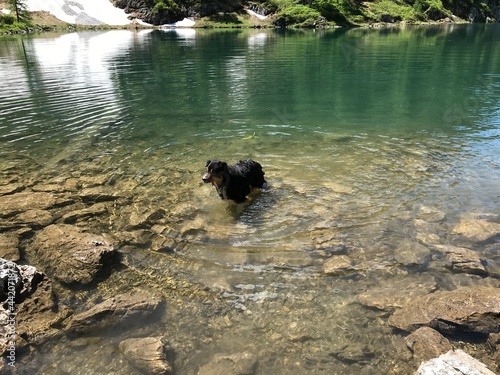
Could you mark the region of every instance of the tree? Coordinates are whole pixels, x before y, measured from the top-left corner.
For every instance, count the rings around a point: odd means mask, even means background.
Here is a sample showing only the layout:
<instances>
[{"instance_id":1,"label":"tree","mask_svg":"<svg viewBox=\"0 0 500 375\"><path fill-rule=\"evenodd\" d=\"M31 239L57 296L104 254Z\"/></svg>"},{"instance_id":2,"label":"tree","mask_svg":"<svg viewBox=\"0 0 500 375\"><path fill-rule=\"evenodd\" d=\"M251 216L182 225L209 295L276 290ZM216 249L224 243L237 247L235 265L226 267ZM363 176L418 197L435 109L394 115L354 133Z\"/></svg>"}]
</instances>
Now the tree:
<instances>
[{"instance_id":1,"label":"tree","mask_svg":"<svg viewBox=\"0 0 500 375\"><path fill-rule=\"evenodd\" d=\"M17 22L21 23L29 23L29 22L31 18L27 9L27 0L7 0L7 3L10 9L15 15Z\"/></svg>"}]
</instances>

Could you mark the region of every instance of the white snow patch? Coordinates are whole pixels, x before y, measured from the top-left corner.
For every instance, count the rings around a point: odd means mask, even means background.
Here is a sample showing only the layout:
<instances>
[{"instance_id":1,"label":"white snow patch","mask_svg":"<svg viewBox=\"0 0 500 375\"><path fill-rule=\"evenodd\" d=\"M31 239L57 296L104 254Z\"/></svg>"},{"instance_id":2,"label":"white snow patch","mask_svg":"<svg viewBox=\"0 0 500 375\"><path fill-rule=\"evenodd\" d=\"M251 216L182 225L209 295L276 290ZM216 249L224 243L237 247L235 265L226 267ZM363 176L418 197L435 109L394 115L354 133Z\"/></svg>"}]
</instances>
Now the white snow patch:
<instances>
[{"instance_id":1,"label":"white snow patch","mask_svg":"<svg viewBox=\"0 0 500 375\"><path fill-rule=\"evenodd\" d=\"M257 13L249 9L245 9L245 10L249 15L259 18L260 20L264 20L267 19L268 16L264 16Z\"/></svg>"},{"instance_id":2,"label":"white snow patch","mask_svg":"<svg viewBox=\"0 0 500 375\"><path fill-rule=\"evenodd\" d=\"M191 27L195 25L195 21L193 19L189 18L184 18L183 20L175 22L175 23L162 25L159 27Z\"/></svg>"},{"instance_id":3,"label":"white snow patch","mask_svg":"<svg viewBox=\"0 0 500 375\"><path fill-rule=\"evenodd\" d=\"M127 15L124 10L114 7L109 0L82 0L78 1L72 0L27 0L26 4L29 11L48 11L57 18L65 22L72 24L85 24L89 25L96 24L121 25L127 25L131 23Z\"/></svg>"}]
</instances>

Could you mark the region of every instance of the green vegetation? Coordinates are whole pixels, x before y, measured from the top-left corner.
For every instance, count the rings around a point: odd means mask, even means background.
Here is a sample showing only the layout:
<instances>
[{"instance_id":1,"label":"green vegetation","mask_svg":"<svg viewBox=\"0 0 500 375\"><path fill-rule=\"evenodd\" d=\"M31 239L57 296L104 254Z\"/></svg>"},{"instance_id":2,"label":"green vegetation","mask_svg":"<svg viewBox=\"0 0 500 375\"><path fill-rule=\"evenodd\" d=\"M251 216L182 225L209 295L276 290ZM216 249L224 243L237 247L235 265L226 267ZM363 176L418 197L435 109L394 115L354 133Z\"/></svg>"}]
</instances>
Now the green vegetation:
<instances>
[{"instance_id":1,"label":"green vegetation","mask_svg":"<svg viewBox=\"0 0 500 375\"><path fill-rule=\"evenodd\" d=\"M500 0L443 0L280 0L219 0L215 2L210 0L144 0L145 6L152 16L148 22L155 24L173 23L186 17L196 17L198 27L250 27L254 26L307 27L349 26L366 25L376 23L416 23L440 21L446 19L467 22L485 22L488 16L491 20L500 8ZM26 9L26 0L0 0L0 8L5 5L11 10L10 14L0 14L0 32L22 32L33 28L30 14ZM255 9L270 16L265 20L261 20L248 16L244 10L246 8Z\"/></svg>"},{"instance_id":2,"label":"green vegetation","mask_svg":"<svg viewBox=\"0 0 500 375\"><path fill-rule=\"evenodd\" d=\"M8 31L15 32L21 32L27 30L31 25L31 18L30 14L27 10L26 0L7 0L6 4L11 13L7 14L0 13L0 32L4 32Z\"/></svg>"}]
</instances>

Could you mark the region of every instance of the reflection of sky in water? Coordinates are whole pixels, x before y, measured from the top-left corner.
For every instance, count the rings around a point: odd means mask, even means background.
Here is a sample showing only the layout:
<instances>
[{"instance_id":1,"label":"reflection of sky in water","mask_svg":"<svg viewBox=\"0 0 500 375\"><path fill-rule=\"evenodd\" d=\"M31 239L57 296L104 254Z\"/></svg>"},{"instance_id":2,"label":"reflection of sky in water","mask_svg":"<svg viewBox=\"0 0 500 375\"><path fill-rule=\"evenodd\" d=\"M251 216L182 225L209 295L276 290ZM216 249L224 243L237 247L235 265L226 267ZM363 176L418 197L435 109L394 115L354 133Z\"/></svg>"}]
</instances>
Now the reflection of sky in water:
<instances>
[{"instance_id":1,"label":"reflection of sky in water","mask_svg":"<svg viewBox=\"0 0 500 375\"><path fill-rule=\"evenodd\" d=\"M4 107L0 116L0 137L12 141L32 138L39 142L57 133L59 137L83 133L90 134L97 132L101 126L117 121L127 104L120 97L113 76L116 58L130 49L134 43L143 39L150 31L137 33L124 30L102 33L86 32L65 34L55 38L39 38L22 41L26 56L15 56L19 59L0 59L1 72L9 72L9 80L16 83L13 87L15 95L4 93L5 98L0 97Z\"/></svg>"}]
</instances>

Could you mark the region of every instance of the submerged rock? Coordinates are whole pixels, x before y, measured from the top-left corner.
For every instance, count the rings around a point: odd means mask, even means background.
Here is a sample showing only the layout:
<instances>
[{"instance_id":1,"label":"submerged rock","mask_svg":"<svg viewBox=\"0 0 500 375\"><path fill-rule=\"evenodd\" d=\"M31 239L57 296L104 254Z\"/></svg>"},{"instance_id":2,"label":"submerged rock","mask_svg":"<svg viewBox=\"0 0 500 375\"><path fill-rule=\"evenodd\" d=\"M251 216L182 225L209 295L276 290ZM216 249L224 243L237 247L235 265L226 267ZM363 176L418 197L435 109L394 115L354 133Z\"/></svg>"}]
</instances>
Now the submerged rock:
<instances>
[{"instance_id":1,"label":"submerged rock","mask_svg":"<svg viewBox=\"0 0 500 375\"><path fill-rule=\"evenodd\" d=\"M353 264L351 260L348 256L344 255L336 255L326 260L323 266L323 273L332 276L341 276L349 274L355 272L357 269Z\"/></svg>"},{"instance_id":2,"label":"submerged rock","mask_svg":"<svg viewBox=\"0 0 500 375\"><path fill-rule=\"evenodd\" d=\"M477 252L469 249L448 245L434 245L433 248L443 254L446 265L454 271L480 275L484 276L488 274L488 273L483 263L487 263L479 255Z\"/></svg>"},{"instance_id":3,"label":"submerged rock","mask_svg":"<svg viewBox=\"0 0 500 375\"><path fill-rule=\"evenodd\" d=\"M87 311L75 315L65 324L69 333L84 333L100 331L109 328L126 329L131 326L145 324L150 316L160 307L161 300L147 293L142 292L132 295L121 295L114 297L96 305Z\"/></svg>"},{"instance_id":4,"label":"submerged rock","mask_svg":"<svg viewBox=\"0 0 500 375\"><path fill-rule=\"evenodd\" d=\"M49 208L55 205L57 201L56 197L53 194L45 192L40 192L24 191L17 193L8 195L0 196L0 217L10 217L28 210L39 209L41 210Z\"/></svg>"},{"instance_id":5,"label":"submerged rock","mask_svg":"<svg viewBox=\"0 0 500 375\"><path fill-rule=\"evenodd\" d=\"M213 375L228 374L250 375L255 374L258 364L257 358L252 354L247 352L230 355L217 355L207 364L201 367L198 371L198 375Z\"/></svg>"},{"instance_id":6,"label":"submerged rock","mask_svg":"<svg viewBox=\"0 0 500 375\"><path fill-rule=\"evenodd\" d=\"M166 346L163 342L161 337L148 337L146 338L133 338L122 341L119 345L120 350L134 367L145 373L154 375L169 374L172 372L172 366L167 362Z\"/></svg>"},{"instance_id":7,"label":"submerged rock","mask_svg":"<svg viewBox=\"0 0 500 375\"><path fill-rule=\"evenodd\" d=\"M411 278L407 277L399 278L391 278L381 281L379 285L374 286L358 296L358 302L366 306L387 311L392 311L396 308L402 307L415 298L427 295L433 292L437 289L437 285L435 281L432 277L425 276L419 277L415 276Z\"/></svg>"},{"instance_id":8,"label":"submerged rock","mask_svg":"<svg viewBox=\"0 0 500 375\"><path fill-rule=\"evenodd\" d=\"M416 373L416 375L496 375L491 371L482 363L461 350L450 351L436 358L430 360L421 364Z\"/></svg>"},{"instance_id":9,"label":"submerged rock","mask_svg":"<svg viewBox=\"0 0 500 375\"><path fill-rule=\"evenodd\" d=\"M431 359L452 350L452 347L449 341L437 331L428 327L423 327L418 329L405 338L405 341L409 349L412 351L414 359L417 363Z\"/></svg>"},{"instance_id":10,"label":"submerged rock","mask_svg":"<svg viewBox=\"0 0 500 375\"><path fill-rule=\"evenodd\" d=\"M33 240L26 248L26 252L37 261L50 276L64 283L69 284L76 283L83 284L87 284L95 280L96 275L104 266L106 262L115 252L115 248L109 244L103 236L84 232L75 226L62 224L48 226L36 234Z\"/></svg>"},{"instance_id":11,"label":"submerged rock","mask_svg":"<svg viewBox=\"0 0 500 375\"><path fill-rule=\"evenodd\" d=\"M500 224L493 221L490 219L499 219L495 216L485 215L469 215L461 218L460 222L453 230L454 233L461 235L472 241L481 243L488 242L492 242L499 238L500 238Z\"/></svg>"},{"instance_id":12,"label":"submerged rock","mask_svg":"<svg viewBox=\"0 0 500 375\"><path fill-rule=\"evenodd\" d=\"M0 234L0 257L10 261L18 261L20 258L19 245L19 241L17 236L11 235Z\"/></svg>"},{"instance_id":13,"label":"submerged rock","mask_svg":"<svg viewBox=\"0 0 500 375\"><path fill-rule=\"evenodd\" d=\"M466 287L451 291L442 291L414 299L392 315L388 321L391 326L410 332L424 326L433 328L443 333L470 332L487 334L500 331L500 289L489 287Z\"/></svg>"}]
</instances>

